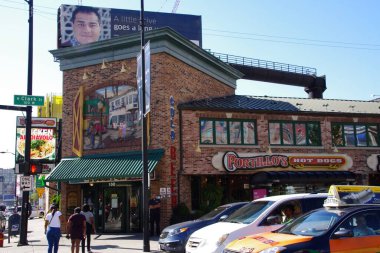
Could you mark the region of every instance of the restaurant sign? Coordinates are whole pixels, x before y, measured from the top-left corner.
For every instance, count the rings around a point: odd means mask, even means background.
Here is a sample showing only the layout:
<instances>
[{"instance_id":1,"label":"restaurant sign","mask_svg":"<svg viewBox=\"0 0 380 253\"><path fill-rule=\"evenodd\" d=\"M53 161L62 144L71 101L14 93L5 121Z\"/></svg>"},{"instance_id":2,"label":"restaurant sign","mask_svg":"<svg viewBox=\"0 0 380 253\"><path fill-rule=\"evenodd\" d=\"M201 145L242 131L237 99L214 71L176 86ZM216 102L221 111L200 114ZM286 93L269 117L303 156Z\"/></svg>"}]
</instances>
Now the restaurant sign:
<instances>
[{"instance_id":1,"label":"restaurant sign","mask_svg":"<svg viewBox=\"0 0 380 253\"><path fill-rule=\"evenodd\" d=\"M288 170L313 170L317 169L322 170L346 170L352 166L352 160L349 156L342 154L304 154L300 153L296 154L274 154L236 153L232 151L227 152L220 152L212 158L212 163L215 168L222 171L234 172L237 170L281 170L287 169Z\"/></svg>"}]
</instances>

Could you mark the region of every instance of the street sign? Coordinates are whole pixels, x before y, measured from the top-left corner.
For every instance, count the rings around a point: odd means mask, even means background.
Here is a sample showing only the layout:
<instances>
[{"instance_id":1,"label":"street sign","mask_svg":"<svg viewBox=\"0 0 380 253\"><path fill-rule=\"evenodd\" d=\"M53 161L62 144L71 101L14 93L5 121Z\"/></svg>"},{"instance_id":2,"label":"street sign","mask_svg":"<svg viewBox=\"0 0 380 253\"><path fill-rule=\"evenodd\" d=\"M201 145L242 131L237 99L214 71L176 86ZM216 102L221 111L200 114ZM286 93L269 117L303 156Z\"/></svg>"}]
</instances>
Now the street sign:
<instances>
[{"instance_id":1,"label":"street sign","mask_svg":"<svg viewBox=\"0 0 380 253\"><path fill-rule=\"evenodd\" d=\"M32 179L32 177L30 176L21 176L21 190L24 191L31 191Z\"/></svg>"},{"instance_id":2,"label":"street sign","mask_svg":"<svg viewBox=\"0 0 380 253\"><path fill-rule=\"evenodd\" d=\"M18 105L35 106L43 106L44 104L44 96L40 96L24 95L14 95L14 105Z\"/></svg>"}]
</instances>

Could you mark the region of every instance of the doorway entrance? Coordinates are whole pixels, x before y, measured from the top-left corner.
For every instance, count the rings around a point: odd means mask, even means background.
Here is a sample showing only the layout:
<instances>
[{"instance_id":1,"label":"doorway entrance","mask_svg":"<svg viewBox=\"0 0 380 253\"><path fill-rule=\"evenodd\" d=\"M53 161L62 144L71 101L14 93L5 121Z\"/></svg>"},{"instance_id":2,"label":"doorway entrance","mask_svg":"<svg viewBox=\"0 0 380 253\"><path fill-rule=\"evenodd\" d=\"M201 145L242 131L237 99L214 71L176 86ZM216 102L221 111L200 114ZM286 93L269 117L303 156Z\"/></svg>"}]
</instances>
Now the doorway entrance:
<instances>
[{"instance_id":1,"label":"doorway entrance","mask_svg":"<svg viewBox=\"0 0 380 253\"><path fill-rule=\"evenodd\" d=\"M92 186L88 185L83 185L83 203L89 204L94 213L95 219L96 230L103 233L117 233L142 232L142 193L141 182L116 182L114 183L100 183Z\"/></svg>"},{"instance_id":2,"label":"doorway entrance","mask_svg":"<svg viewBox=\"0 0 380 253\"><path fill-rule=\"evenodd\" d=\"M125 216L125 210L126 188L118 187L114 187L110 188L105 188L104 191L104 232L122 232L126 230L126 223L124 218Z\"/></svg>"}]
</instances>

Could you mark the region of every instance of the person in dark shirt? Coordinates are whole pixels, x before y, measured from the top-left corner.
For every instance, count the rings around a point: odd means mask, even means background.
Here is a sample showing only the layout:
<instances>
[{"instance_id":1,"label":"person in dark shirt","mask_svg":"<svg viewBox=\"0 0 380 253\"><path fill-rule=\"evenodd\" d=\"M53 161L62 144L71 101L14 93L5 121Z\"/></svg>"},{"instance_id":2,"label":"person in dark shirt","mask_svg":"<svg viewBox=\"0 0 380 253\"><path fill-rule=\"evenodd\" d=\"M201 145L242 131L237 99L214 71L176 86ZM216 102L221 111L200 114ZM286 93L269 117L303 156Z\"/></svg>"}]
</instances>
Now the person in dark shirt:
<instances>
[{"instance_id":1,"label":"person in dark shirt","mask_svg":"<svg viewBox=\"0 0 380 253\"><path fill-rule=\"evenodd\" d=\"M67 225L67 238L71 238L71 253L79 253L79 249L80 243L82 239L86 238L86 217L80 213L82 208L78 207L77 206L74 210L74 214L69 217Z\"/></svg>"},{"instance_id":2,"label":"person in dark shirt","mask_svg":"<svg viewBox=\"0 0 380 253\"><path fill-rule=\"evenodd\" d=\"M156 235L159 236L160 234L160 200L155 193L152 193L151 198L149 201L150 219L150 232L151 236L153 236L155 231L156 231ZM156 229L154 230L154 228L156 225Z\"/></svg>"}]
</instances>

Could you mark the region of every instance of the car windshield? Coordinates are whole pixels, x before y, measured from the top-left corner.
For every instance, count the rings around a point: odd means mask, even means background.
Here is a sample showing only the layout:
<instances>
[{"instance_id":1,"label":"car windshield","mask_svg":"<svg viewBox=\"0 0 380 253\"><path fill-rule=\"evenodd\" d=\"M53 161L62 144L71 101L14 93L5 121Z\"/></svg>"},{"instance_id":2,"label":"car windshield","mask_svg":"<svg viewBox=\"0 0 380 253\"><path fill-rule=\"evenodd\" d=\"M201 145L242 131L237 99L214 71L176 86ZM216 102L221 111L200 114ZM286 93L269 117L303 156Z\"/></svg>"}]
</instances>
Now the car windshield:
<instances>
[{"instance_id":1,"label":"car windshield","mask_svg":"<svg viewBox=\"0 0 380 253\"><path fill-rule=\"evenodd\" d=\"M224 222L238 223L249 224L251 223L273 204L276 202L270 201L254 201L242 207L229 216Z\"/></svg>"},{"instance_id":2,"label":"car windshield","mask_svg":"<svg viewBox=\"0 0 380 253\"><path fill-rule=\"evenodd\" d=\"M218 207L206 214L199 218L199 220L207 220L213 218L217 215L229 207L227 206L220 206Z\"/></svg>"},{"instance_id":3,"label":"car windshield","mask_svg":"<svg viewBox=\"0 0 380 253\"><path fill-rule=\"evenodd\" d=\"M279 233L293 234L297 235L310 236L316 236L321 235L328 231L331 227L339 221L341 216L342 216L343 212L330 211L325 209L321 209L304 215L277 231Z\"/></svg>"}]
</instances>

